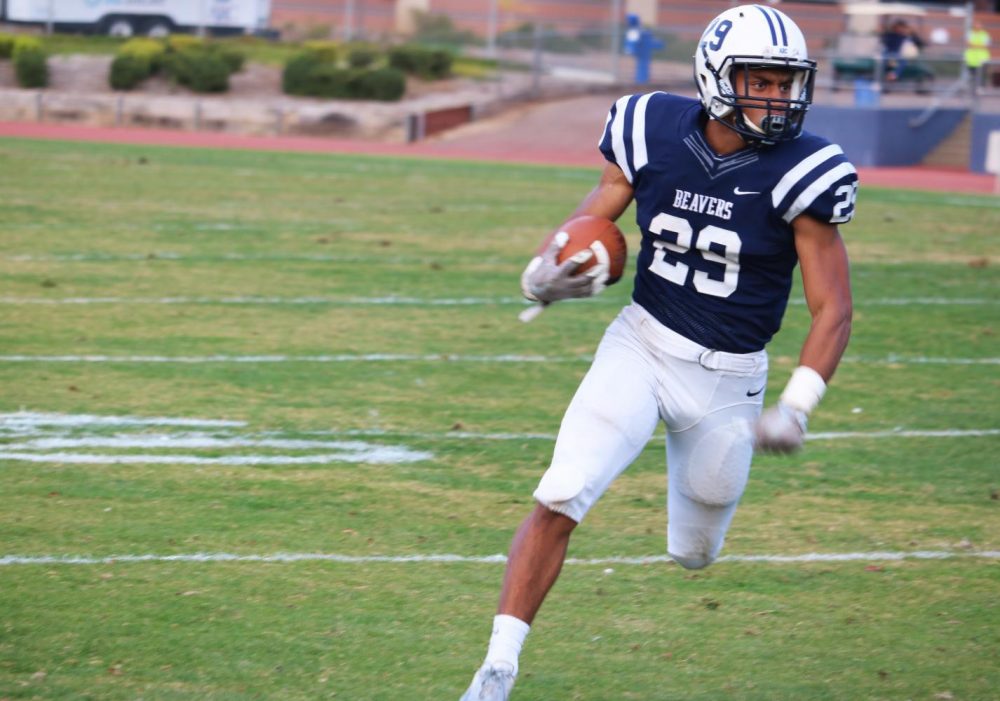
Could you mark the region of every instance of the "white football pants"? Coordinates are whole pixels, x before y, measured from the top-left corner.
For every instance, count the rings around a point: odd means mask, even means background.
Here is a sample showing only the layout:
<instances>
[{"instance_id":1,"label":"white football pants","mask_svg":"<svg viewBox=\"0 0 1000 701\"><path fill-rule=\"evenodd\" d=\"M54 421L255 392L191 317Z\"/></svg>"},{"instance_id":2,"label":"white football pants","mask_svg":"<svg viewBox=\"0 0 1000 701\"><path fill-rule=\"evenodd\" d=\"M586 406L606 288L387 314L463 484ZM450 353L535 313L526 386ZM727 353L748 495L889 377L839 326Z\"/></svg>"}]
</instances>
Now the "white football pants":
<instances>
[{"instance_id":1,"label":"white football pants","mask_svg":"<svg viewBox=\"0 0 1000 701\"><path fill-rule=\"evenodd\" d=\"M661 419L665 422L668 477L668 553L687 569L705 567L717 557L748 478L752 453L751 426L762 410L768 365L766 351L740 354L711 351L668 329L634 302L623 310L607 330L597 350L594 361L564 415L550 466L533 495L538 502L579 522L609 486L641 453Z\"/></svg>"}]
</instances>

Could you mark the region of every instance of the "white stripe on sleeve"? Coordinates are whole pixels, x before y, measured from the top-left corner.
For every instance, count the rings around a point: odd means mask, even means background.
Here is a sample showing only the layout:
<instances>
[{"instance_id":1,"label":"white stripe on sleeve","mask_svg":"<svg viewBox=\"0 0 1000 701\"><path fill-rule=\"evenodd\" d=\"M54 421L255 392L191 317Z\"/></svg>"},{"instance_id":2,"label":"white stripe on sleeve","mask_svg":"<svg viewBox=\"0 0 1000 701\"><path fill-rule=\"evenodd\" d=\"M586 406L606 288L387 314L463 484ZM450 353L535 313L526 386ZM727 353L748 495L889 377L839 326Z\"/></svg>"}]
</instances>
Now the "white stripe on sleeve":
<instances>
[{"instance_id":1,"label":"white stripe on sleeve","mask_svg":"<svg viewBox=\"0 0 1000 701\"><path fill-rule=\"evenodd\" d=\"M843 153L842 149L835 144L831 144L806 158L784 175L772 192L772 205L776 209L792 188L804 177L823 162Z\"/></svg>"},{"instance_id":2,"label":"white stripe on sleeve","mask_svg":"<svg viewBox=\"0 0 1000 701\"><path fill-rule=\"evenodd\" d=\"M612 146L617 164L625 175L630 184L633 180L632 172L629 167L624 139L625 112L631 96L625 96L616 101L616 114L611 124Z\"/></svg>"},{"instance_id":3,"label":"white stripe on sleeve","mask_svg":"<svg viewBox=\"0 0 1000 701\"><path fill-rule=\"evenodd\" d=\"M632 139L633 147L633 164L635 172L641 170L648 162L648 156L646 142L646 125L645 114L648 102L654 93L647 93L640 98L637 102L634 110L633 119Z\"/></svg>"},{"instance_id":4,"label":"white stripe on sleeve","mask_svg":"<svg viewBox=\"0 0 1000 701\"><path fill-rule=\"evenodd\" d=\"M598 148L600 148L604 142L607 135L607 129L608 125L611 120L611 112L609 109L601 134L598 144Z\"/></svg>"},{"instance_id":5,"label":"white stripe on sleeve","mask_svg":"<svg viewBox=\"0 0 1000 701\"><path fill-rule=\"evenodd\" d=\"M856 173L855 167L847 161L833 168L817 179L802 192L783 216L784 220L789 223L811 205L813 201L830 187L835 182L848 175Z\"/></svg>"}]
</instances>

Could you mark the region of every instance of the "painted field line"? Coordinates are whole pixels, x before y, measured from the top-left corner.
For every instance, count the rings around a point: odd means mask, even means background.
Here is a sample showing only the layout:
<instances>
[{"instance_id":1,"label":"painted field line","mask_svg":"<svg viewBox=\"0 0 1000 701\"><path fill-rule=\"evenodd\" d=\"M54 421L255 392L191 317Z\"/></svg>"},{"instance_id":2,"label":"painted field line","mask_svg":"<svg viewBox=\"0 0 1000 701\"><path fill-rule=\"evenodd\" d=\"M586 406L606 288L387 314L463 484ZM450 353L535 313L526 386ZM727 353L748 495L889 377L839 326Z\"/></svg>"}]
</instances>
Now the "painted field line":
<instances>
[{"instance_id":1,"label":"painted field line","mask_svg":"<svg viewBox=\"0 0 1000 701\"><path fill-rule=\"evenodd\" d=\"M337 463L360 463L393 464L427 461L435 457L431 452L414 450L401 446L379 446L359 443L354 445L345 445L336 452L295 455L232 455L216 457L176 454L100 454L73 452L31 452L0 450L0 460L21 462L75 464L118 465L150 465L154 464L177 465L257 466L266 465L278 466L293 465L321 465Z\"/></svg>"},{"instance_id":2,"label":"painted field line","mask_svg":"<svg viewBox=\"0 0 1000 701\"><path fill-rule=\"evenodd\" d=\"M290 455L282 454L243 454L214 457L189 454L163 453L93 453L68 450L49 452L56 445L72 448L110 447L114 448L171 450L179 448L230 449L249 447L307 447L308 441L286 441L183 439L160 441L133 439L62 439L31 441L28 451L22 448L23 444L0 444L0 461L48 464L117 465L266 466L319 465L343 463L397 464L429 461L436 457L433 453L400 446L343 443L335 452ZM807 435L805 440L816 441L863 439L946 438L1000 436L1000 430L974 430L970 431L904 431L820 433ZM392 434L429 439L541 440L554 441L555 435L527 434L482 435L416 434ZM653 444L663 441L663 436L654 436L648 443Z\"/></svg>"},{"instance_id":3,"label":"painted field line","mask_svg":"<svg viewBox=\"0 0 1000 701\"><path fill-rule=\"evenodd\" d=\"M172 364L323 363L382 362L450 362L485 363L563 363L592 362L593 355L555 356L515 354L495 355L469 355L444 353L412 354L375 353L371 354L290 355L279 354L269 355L232 355L224 354L197 356L171 356L149 355L116 356L108 355L34 355L20 354L0 355L0 363L87 363ZM882 357L864 356L845 356L840 362L850 364L895 365L925 364L946 365L1000 365L1000 357L968 358L958 358L890 355Z\"/></svg>"},{"instance_id":4,"label":"painted field line","mask_svg":"<svg viewBox=\"0 0 1000 701\"><path fill-rule=\"evenodd\" d=\"M462 306L525 305L523 298L513 296L440 298L391 295L378 297L348 296L344 297L322 296L303 296L295 297L242 295L226 297L188 296L136 297L105 296L97 297L66 297L60 298L0 296L0 305L41 305L45 306L72 305L231 305L291 306L312 305L347 306ZM913 298L882 298L867 300L856 300L855 307L886 306L896 307L915 306L994 306L1000 304L1000 299L974 298L917 297ZM595 300L587 300L588 305L596 302L620 304L619 298L608 297ZM801 299L792 299L790 305L804 305L805 301ZM578 304L580 300L566 300Z\"/></svg>"},{"instance_id":5,"label":"painted field line","mask_svg":"<svg viewBox=\"0 0 1000 701\"><path fill-rule=\"evenodd\" d=\"M56 298L27 298L6 296L0 298L0 305L207 305L230 305L291 306L314 305L350 306L454 306L525 305L524 300L518 297L501 297L495 298L473 297L451 298L424 298L400 296L368 297L336 297L314 296L292 297L256 296L213 297L78 297Z\"/></svg>"},{"instance_id":6,"label":"painted field line","mask_svg":"<svg viewBox=\"0 0 1000 701\"><path fill-rule=\"evenodd\" d=\"M354 437L386 437L437 440L445 439L460 440L512 441L535 440L555 441L557 436L553 433L479 433L460 431L453 431L437 433L423 432L399 432L376 429L369 430L358 429L354 430L323 432L323 435ZM1000 429L969 429L913 430L899 429L866 432L858 431L807 433L805 440L810 441L832 441L850 439L934 438L959 438L1000 436ZM662 441L665 437L659 434L650 439L650 442Z\"/></svg>"},{"instance_id":7,"label":"painted field line","mask_svg":"<svg viewBox=\"0 0 1000 701\"><path fill-rule=\"evenodd\" d=\"M190 255L172 252L150 252L129 254L81 253L59 254L11 254L0 256L0 260L15 262L136 262L173 261L196 262L295 262L384 262L388 260L395 262L416 262L414 258L395 258L391 259L368 255L341 255L305 254L299 255L291 254L285 255L263 254L259 255L234 253Z\"/></svg>"},{"instance_id":8,"label":"painted field line","mask_svg":"<svg viewBox=\"0 0 1000 701\"><path fill-rule=\"evenodd\" d=\"M108 416L84 414L69 414L23 411L0 413L0 428L15 430L35 430L39 425L59 428L96 427L137 427L160 426L195 428L238 428L246 426L246 422L229 420L169 417Z\"/></svg>"},{"instance_id":9,"label":"painted field line","mask_svg":"<svg viewBox=\"0 0 1000 701\"><path fill-rule=\"evenodd\" d=\"M220 553L194 553L169 555L118 555L102 557L78 555L48 556L30 556L10 555L0 556L0 566L27 565L84 565L162 563L277 563L322 562L345 564L415 564L436 563L469 564L505 564L506 555L470 556L448 554L363 556L317 553L278 553L267 555ZM809 553L797 555L724 555L715 562L788 564L826 562L874 562L916 560L942 560L962 558L1000 559L1000 551L913 551L877 552ZM637 557L567 558L566 565L647 565L673 562L671 557L664 555Z\"/></svg>"}]
</instances>

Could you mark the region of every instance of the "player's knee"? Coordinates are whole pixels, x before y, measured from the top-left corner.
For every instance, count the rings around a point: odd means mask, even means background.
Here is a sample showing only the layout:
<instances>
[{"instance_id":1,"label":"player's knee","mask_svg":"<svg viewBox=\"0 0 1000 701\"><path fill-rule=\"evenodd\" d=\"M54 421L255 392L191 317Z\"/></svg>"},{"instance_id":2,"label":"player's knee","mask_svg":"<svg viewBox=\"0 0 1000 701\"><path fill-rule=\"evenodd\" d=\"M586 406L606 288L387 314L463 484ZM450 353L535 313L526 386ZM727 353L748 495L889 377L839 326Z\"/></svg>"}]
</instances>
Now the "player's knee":
<instances>
[{"instance_id":1,"label":"player's knee","mask_svg":"<svg viewBox=\"0 0 1000 701\"><path fill-rule=\"evenodd\" d=\"M715 561L722 549L725 535L725 530L724 526L714 527L673 522L668 524L667 551L669 555L673 560L686 569L703 569Z\"/></svg>"},{"instance_id":2,"label":"player's knee","mask_svg":"<svg viewBox=\"0 0 1000 701\"><path fill-rule=\"evenodd\" d=\"M708 553L680 554L668 551L668 553L672 560L686 569L691 570L696 570L705 568L714 562L715 557Z\"/></svg>"},{"instance_id":3,"label":"player's knee","mask_svg":"<svg viewBox=\"0 0 1000 701\"><path fill-rule=\"evenodd\" d=\"M729 506L739 501L747 484L753 450L750 429L746 422L735 421L717 427L705 433L691 451L684 465L678 472L678 489L687 497L699 503L720 507Z\"/></svg>"},{"instance_id":4,"label":"player's knee","mask_svg":"<svg viewBox=\"0 0 1000 701\"><path fill-rule=\"evenodd\" d=\"M586 481L584 474L573 466L567 463L554 463L543 475L534 493L535 499L544 505L551 508L556 505L570 501L579 495L585 489Z\"/></svg>"}]
</instances>

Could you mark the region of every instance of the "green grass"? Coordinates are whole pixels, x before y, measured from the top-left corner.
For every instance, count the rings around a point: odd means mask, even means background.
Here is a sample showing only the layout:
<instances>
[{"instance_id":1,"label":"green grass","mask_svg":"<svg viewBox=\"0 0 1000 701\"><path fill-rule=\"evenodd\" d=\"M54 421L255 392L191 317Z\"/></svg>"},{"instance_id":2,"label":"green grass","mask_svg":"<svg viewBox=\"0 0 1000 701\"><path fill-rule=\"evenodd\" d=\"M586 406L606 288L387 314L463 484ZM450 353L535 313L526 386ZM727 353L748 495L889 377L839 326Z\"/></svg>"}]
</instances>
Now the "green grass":
<instances>
[{"instance_id":1,"label":"green grass","mask_svg":"<svg viewBox=\"0 0 1000 701\"><path fill-rule=\"evenodd\" d=\"M629 295L627 282L590 301L557 305L529 326L517 321L518 274L537 241L596 182L596 171L479 163L0 140L0 275L0 412L228 420L231 426L76 426L19 435L0 425L0 557L320 553L359 556L503 554L551 452L553 433L604 328ZM985 436L814 439L797 458L760 457L726 544L729 556L936 551L951 558L770 563L724 561L695 574L671 564L568 564L527 641L515 699L988 700L1000 689L1000 562L973 554L1000 549L1000 437ZM495 563L260 561L0 565L0 699L458 699L484 651L503 566ZM995 198L862 188L857 221L843 230L852 256L857 321L848 355L811 425L815 433L999 429L997 311L1000 206ZM665 551L663 449L655 440L588 517L570 545L574 559L659 556ZM809 318L796 288L783 329L770 346L772 398L792 370ZM288 356L291 362L13 362L12 356ZM429 459L403 463L339 459L290 462L280 456L353 454L336 440L429 452ZM139 462L10 459L13 452L162 457ZM184 463L178 455L206 458L271 457L275 464ZM398 354L408 359L316 362L315 356ZM552 362L483 361L483 357L548 356ZM181 439L222 441L208 447L183 446Z\"/></svg>"}]
</instances>

